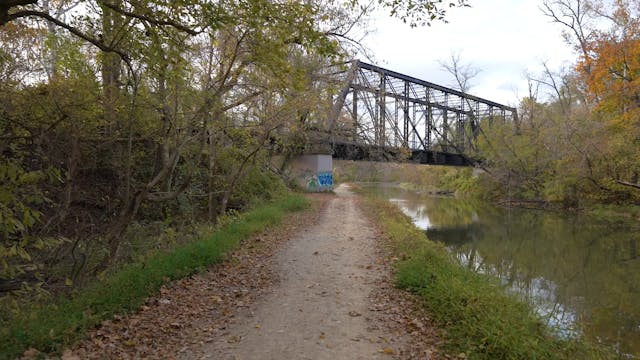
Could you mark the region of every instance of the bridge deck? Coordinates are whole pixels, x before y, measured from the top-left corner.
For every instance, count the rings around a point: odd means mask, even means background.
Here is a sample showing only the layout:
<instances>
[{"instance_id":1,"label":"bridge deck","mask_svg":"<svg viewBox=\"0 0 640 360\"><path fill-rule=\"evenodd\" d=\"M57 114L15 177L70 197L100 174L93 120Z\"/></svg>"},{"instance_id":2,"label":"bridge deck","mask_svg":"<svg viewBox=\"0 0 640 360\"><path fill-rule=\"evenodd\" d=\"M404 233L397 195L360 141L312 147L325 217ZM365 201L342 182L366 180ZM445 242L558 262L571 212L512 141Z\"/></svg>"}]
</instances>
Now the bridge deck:
<instances>
[{"instance_id":1,"label":"bridge deck","mask_svg":"<svg viewBox=\"0 0 640 360\"><path fill-rule=\"evenodd\" d=\"M337 159L345 160L366 161L407 161L422 164L457 166L472 166L474 161L461 154L450 153L431 150L411 150L409 154L408 149L385 147L372 146L352 143L334 143L332 156Z\"/></svg>"}]
</instances>

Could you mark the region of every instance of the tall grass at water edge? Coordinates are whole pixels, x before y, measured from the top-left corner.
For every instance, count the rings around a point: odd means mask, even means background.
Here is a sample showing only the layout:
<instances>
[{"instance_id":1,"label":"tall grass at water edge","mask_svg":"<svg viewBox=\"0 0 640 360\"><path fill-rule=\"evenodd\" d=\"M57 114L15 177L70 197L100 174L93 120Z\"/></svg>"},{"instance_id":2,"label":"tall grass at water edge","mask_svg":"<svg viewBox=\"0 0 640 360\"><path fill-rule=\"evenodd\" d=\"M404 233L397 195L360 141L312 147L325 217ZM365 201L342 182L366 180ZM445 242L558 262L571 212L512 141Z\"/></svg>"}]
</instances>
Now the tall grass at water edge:
<instances>
[{"instance_id":1,"label":"tall grass at water edge","mask_svg":"<svg viewBox=\"0 0 640 360\"><path fill-rule=\"evenodd\" d=\"M461 266L447 251L445 247L429 240L423 231L414 226L410 218L403 214L399 208L383 199L367 196L362 203L383 232L389 252L394 256L401 259L397 262L395 278L396 285L413 293L430 318L442 329L445 339L442 351L459 358L476 359L606 359L616 358L609 350L583 339L562 339L554 336L552 332L528 305L513 295L507 294L495 278L479 274Z\"/></svg>"}]
</instances>

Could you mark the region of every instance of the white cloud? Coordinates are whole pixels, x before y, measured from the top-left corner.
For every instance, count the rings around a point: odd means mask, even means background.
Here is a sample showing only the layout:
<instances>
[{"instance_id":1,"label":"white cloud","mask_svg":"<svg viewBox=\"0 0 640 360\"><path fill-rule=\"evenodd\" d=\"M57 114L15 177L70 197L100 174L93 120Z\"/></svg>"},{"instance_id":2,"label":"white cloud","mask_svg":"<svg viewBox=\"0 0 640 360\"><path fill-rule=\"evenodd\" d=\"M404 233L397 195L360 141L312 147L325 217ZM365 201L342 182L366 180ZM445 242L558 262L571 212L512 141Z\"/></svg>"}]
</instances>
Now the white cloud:
<instances>
[{"instance_id":1,"label":"white cloud","mask_svg":"<svg viewBox=\"0 0 640 360\"><path fill-rule=\"evenodd\" d=\"M561 29L542 14L537 1L489 0L473 0L471 8L450 9L447 18L449 23L436 23L429 27L412 29L398 20L389 18L385 12L377 14L372 26L378 29L365 40L365 45L371 49L377 64L390 69L442 85L451 85L451 77L440 69L437 60L447 60L452 52L460 52L462 61L482 70L476 78L471 92L475 95L506 104L516 105L519 97L525 96L527 92L526 72L540 72L542 61L547 61L550 67L556 68L574 58L571 48L562 40Z\"/></svg>"}]
</instances>

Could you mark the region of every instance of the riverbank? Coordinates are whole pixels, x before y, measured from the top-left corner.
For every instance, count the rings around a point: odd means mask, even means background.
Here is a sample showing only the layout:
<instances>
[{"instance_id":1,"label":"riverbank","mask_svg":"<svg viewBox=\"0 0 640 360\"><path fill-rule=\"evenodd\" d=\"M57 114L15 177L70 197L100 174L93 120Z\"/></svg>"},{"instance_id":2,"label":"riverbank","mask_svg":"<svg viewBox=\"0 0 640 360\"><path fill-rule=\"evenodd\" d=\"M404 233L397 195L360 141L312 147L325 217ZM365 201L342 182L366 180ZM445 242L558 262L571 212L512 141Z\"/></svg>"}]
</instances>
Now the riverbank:
<instances>
[{"instance_id":1,"label":"riverbank","mask_svg":"<svg viewBox=\"0 0 640 360\"><path fill-rule=\"evenodd\" d=\"M506 295L495 279L484 276L462 267L455 261L443 246L430 241L396 206L380 199L364 196L363 203L367 212L385 235L389 251L399 260L396 265L396 284L414 294L427 312L446 333L443 349L450 355L476 359L576 359L598 359L611 358L605 351L592 344L581 340L559 339L553 336L543 323L528 306L513 296Z\"/></svg>"},{"instance_id":2,"label":"riverbank","mask_svg":"<svg viewBox=\"0 0 640 360\"><path fill-rule=\"evenodd\" d=\"M193 240L168 252L157 254L138 263L129 264L110 276L83 289L69 298L58 298L45 305L34 308L12 320L10 324L3 324L0 333L0 358L14 358L24 353L36 357L40 354L59 354L61 350L86 336L87 332L99 325L122 319L122 315L140 310L144 311L148 297L157 293L165 285L176 279L184 278L191 274L204 271L211 265L222 261L245 240L280 223L287 214L301 211L309 207L310 203L303 195L285 195L272 202L258 206L223 226L213 234ZM133 348L136 344L120 337L125 348ZM170 324L164 324L170 328L176 327Z\"/></svg>"},{"instance_id":3,"label":"riverbank","mask_svg":"<svg viewBox=\"0 0 640 360\"><path fill-rule=\"evenodd\" d=\"M274 360L285 351L294 358L301 354L353 359L354 350L364 359L392 357L400 359L453 357L476 359L514 358L529 359L607 358L589 344L555 339L525 304L505 295L496 282L461 268L451 258L443 247L429 241L398 208L384 201L337 194L306 196L315 200L311 211L299 213L309 204L299 196L259 208L228 224L210 238L198 240L187 248L127 268L86 294L39 309L22 323L2 330L1 357L15 357L28 348L26 354L36 358L41 350L57 354L89 332L88 338L65 351L67 358L197 358L219 354L261 356L268 350ZM365 219L359 205L363 206L371 220ZM394 283L410 292L401 291L390 286ZM395 268L395 278L389 276L389 267ZM208 246L226 246L214 252ZM219 263L224 259L228 260L207 269L209 263Z\"/></svg>"},{"instance_id":4,"label":"riverbank","mask_svg":"<svg viewBox=\"0 0 640 360\"><path fill-rule=\"evenodd\" d=\"M568 203L558 200L553 201L542 196L535 197L530 193L523 193L515 191L505 191L505 187L491 183L482 170L469 167L454 167L408 163L398 163L334 160L334 179L336 183L393 183L404 189L423 194L429 194L439 196L447 196L452 195L473 200L480 200L506 207L562 212L572 212L590 215L609 221L618 222L630 219L634 221L640 220L640 204L635 205L626 203L605 203L604 199L594 198L589 199L583 198L576 199L575 203Z\"/></svg>"}]
</instances>

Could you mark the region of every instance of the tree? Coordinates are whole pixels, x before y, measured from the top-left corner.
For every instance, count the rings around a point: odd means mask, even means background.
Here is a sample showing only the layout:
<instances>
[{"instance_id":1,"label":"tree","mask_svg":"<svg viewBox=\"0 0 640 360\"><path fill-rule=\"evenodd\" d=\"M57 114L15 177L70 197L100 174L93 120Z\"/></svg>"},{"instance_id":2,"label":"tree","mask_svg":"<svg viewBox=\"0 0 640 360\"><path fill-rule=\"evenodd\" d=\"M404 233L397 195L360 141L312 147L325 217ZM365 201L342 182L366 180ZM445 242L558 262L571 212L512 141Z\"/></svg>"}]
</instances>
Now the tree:
<instances>
[{"instance_id":1,"label":"tree","mask_svg":"<svg viewBox=\"0 0 640 360\"><path fill-rule=\"evenodd\" d=\"M445 119L445 126L443 138L448 140L448 146L453 146L458 152L462 153L464 149L475 150L475 141L473 141L479 134L480 129L479 124L480 121L473 112L473 106L469 100L465 99L463 104L470 112L464 127L460 128L461 124L456 124L450 128ZM453 87L462 92L468 93L472 87L470 82L482 71L469 63L465 63L461 60L461 56L460 52L451 52L449 60L439 60L440 68L448 73L454 80Z\"/></svg>"},{"instance_id":2,"label":"tree","mask_svg":"<svg viewBox=\"0 0 640 360\"><path fill-rule=\"evenodd\" d=\"M12 0L0 2L0 90L0 151L4 155L0 164L0 194L12 194L0 198L0 262L13 270L0 273L0 282L32 284L39 281L48 289L81 283L119 260L131 223L167 222L177 217L214 221L230 207L241 207L260 191L246 190L256 183L268 190L262 179L270 179L269 151L275 147L294 148L307 128L324 120L328 98L333 94L331 67L347 58L358 41L349 34L373 8L367 3L248 0L220 1L191 0L175 2L131 0ZM409 1L376 3L415 26L443 18L448 5L464 6L467 2ZM43 247L43 239L53 240Z\"/></svg>"},{"instance_id":3,"label":"tree","mask_svg":"<svg viewBox=\"0 0 640 360\"><path fill-rule=\"evenodd\" d=\"M579 61L578 69L585 80L587 93L595 104L595 112L600 119L605 122L606 130L605 136L609 139L607 155L610 161L608 176L618 184L640 189L640 163L637 159L640 154L640 87L640 13L636 2L618 1L610 9L601 5L598 9L598 14L611 22L612 26L607 30L599 31L589 44L593 57Z\"/></svg>"},{"instance_id":4,"label":"tree","mask_svg":"<svg viewBox=\"0 0 640 360\"><path fill-rule=\"evenodd\" d=\"M444 70L452 76L454 80L454 87L463 92L469 92L472 86L471 82L481 71L480 69L475 67L470 63L463 63L460 52L452 52L448 60L440 60L438 61L440 68Z\"/></svg>"},{"instance_id":5,"label":"tree","mask_svg":"<svg viewBox=\"0 0 640 360\"><path fill-rule=\"evenodd\" d=\"M581 57L586 60L590 58L590 43L595 35L595 27L594 23L595 11L594 4L589 0L544 0L542 8L543 14L564 27L563 35L567 43L574 45L579 52Z\"/></svg>"},{"instance_id":6,"label":"tree","mask_svg":"<svg viewBox=\"0 0 640 360\"><path fill-rule=\"evenodd\" d=\"M488 138L481 143L481 151L490 166L494 183L509 189L508 196L535 198L575 207L585 202L637 202L640 185L640 120L640 92L638 75L640 71L640 37L638 32L640 15L637 1L617 1L606 5L602 2L577 0L556 0L543 2L543 12L555 22L563 25L565 39L579 52L575 69L555 71L543 63L543 73L530 79L530 83L549 91L549 97L543 103L536 95L523 99L520 106L522 121L518 129L510 125L483 129ZM497 194L506 195L497 187Z\"/></svg>"}]
</instances>

